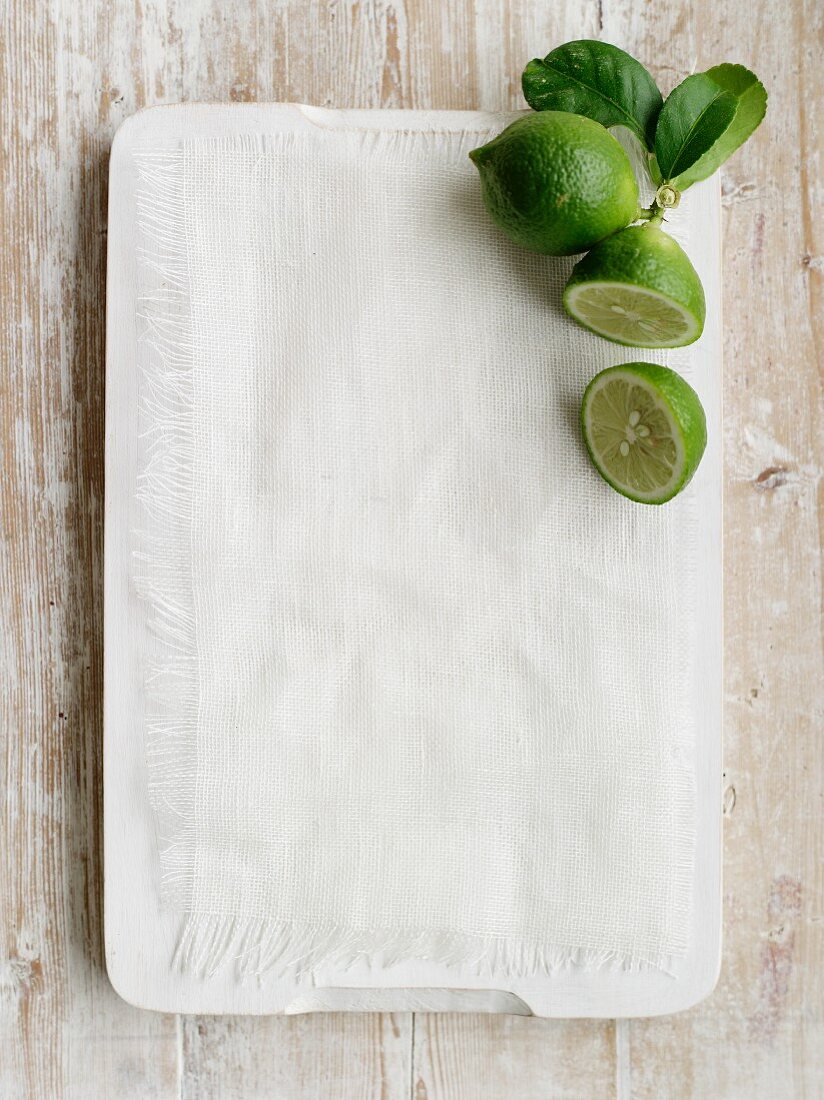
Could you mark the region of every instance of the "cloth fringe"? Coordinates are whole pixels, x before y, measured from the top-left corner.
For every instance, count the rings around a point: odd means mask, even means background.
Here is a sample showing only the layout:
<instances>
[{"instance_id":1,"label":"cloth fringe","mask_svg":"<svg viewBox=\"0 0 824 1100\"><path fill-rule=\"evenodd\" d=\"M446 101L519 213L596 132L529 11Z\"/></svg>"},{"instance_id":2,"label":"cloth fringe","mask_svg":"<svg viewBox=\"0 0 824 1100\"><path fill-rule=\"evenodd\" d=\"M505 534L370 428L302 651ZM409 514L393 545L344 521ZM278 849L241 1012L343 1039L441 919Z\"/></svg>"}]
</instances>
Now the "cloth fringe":
<instances>
[{"instance_id":1,"label":"cloth fringe","mask_svg":"<svg viewBox=\"0 0 824 1100\"><path fill-rule=\"evenodd\" d=\"M138 591L148 604L150 628L157 645L149 661L146 750L150 802L154 811L159 846L162 896L170 904L184 909L191 897L194 869L188 842L195 828L194 799L199 691L194 599L191 574L180 568L191 548L194 442L193 419L193 345L189 301L185 225L184 153L180 151L138 156L137 218L142 243L138 251L140 338L144 344L140 409L142 460L136 491L151 531L139 532L135 571Z\"/></svg>"},{"instance_id":2,"label":"cloth fringe","mask_svg":"<svg viewBox=\"0 0 824 1100\"><path fill-rule=\"evenodd\" d=\"M521 978L546 975L573 968L588 971L609 969L630 974L651 969L670 973L674 962L671 955L652 957L591 948L519 942L507 938L465 934L451 931L358 929L331 925L310 926L290 922L199 913L187 914L176 947L174 966L207 980L230 965L238 981L288 975L300 979L323 967L343 972L362 962L384 970L410 961L423 961L445 967L458 967L478 977Z\"/></svg>"}]
</instances>

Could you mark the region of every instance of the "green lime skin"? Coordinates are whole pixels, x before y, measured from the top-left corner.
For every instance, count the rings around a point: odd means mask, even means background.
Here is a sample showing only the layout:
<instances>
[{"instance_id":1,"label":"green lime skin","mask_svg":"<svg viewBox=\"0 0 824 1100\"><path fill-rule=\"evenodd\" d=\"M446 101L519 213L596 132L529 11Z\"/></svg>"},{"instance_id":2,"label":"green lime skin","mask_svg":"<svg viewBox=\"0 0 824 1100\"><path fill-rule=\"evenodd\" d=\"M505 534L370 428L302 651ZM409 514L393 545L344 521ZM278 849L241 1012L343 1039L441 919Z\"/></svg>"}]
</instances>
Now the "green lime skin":
<instances>
[{"instance_id":1,"label":"green lime skin","mask_svg":"<svg viewBox=\"0 0 824 1100\"><path fill-rule=\"evenodd\" d=\"M574 267L564 291L564 306L572 318L587 327L569 308L569 296L573 288L587 283L600 282L624 284L630 289L637 287L651 291L674 302L695 319L697 328L679 346L686 346L699 338L703 330L706 313L705 296L699 276L686 253L674 239L655 224L627 227L595 246ZM627 343L614 337L615 343Z\"/></svg>"},{"instance_id":2,"label":"green lime skin","mask_svg":"<svg viewBox=\"0 0 824 1100\"><path fill-rule=\"evenodd\" d=\"M491 142L469 153L480 173L484 203L495 222L515 243L531 251L558 256L578 254L632 222L638 214L638 188L628 156L617 140L598 122L572 113L547 111L531 114L514 122Z\"/></svg>"},{"instance_id":3,"label":"green lime skin","mask_svg":"<svg viewBox=\"0 0 824 1100\"><path fill-rule=\"evenodd\" d=\"M645 361L615 365L602 371L589 382L582 399L580 419L584 441L591 460L601 477L621 495L638 503L660 505L674 498L690 481L699 465L707 443L707 431L705 414L697 393L678 373L667 367ZM659 474L663 463L671 468L673 477L665 484L642 491L619 477L615 443L616 429L625 425L634 427L635 440L631 445L641 447L641 465ZM603 395L613 381L624 384L606 399L607 420L593 424L593 407L597 395Z\"/></svg>"}]
</instances>

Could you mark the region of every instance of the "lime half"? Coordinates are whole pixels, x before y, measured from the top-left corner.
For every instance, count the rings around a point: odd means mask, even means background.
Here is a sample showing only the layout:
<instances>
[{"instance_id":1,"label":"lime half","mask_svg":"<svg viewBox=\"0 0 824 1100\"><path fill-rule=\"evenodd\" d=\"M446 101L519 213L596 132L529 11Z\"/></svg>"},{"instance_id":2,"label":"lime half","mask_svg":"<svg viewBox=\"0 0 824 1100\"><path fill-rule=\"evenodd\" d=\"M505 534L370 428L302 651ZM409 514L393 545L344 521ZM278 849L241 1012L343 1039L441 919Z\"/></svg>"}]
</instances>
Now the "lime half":
<instances>
[{"instance_id":1,"label":"lime half","mask_svg":"<svg viewBox=\"0 0 824 1100\"><path fill-rule=\"evenodd\" d=\"M684 346L693 342L702 334L705 316L705 300L700 280L688 257L679 244L655 225L629 227L596 245L574 268L564 292L564 304L568 313L583 326L614 342L629 346L663 348Z\"/></svg>"},{"instance_id":2,"label":"lime half","mask_svg":"<svg viewBox=\"0 0 824 1100\"><path fill-rule=\"evenodd\" d=\"M582 402L581 417L584 440L594 465L603 478L619 493L635 501L648 504L661 504L673 498L690 480L699 464L706 445L706 423L704 411L696 393L679 374L661 365L637 362L607 368L594 377L587 387Z\"/></svg>"}]
</instances>

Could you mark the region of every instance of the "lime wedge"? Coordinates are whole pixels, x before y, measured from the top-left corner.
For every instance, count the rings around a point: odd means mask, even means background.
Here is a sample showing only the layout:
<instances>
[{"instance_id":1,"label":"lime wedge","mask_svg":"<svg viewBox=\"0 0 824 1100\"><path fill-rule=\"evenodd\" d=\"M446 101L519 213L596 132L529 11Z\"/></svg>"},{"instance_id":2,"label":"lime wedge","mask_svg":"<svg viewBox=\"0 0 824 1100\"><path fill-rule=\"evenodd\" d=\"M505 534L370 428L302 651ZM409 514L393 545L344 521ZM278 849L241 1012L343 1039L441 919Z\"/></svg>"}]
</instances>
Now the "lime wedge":
<instances>
[{"instance_id":1,"label":"lime wedge","mask_svg":"<svg viewBox=\"0 0 824 1100\"><path fill-rule=\"evenodd\" d=\"M629 346L663 348L684 346L696 340L703 330L705 307L703 289L696 271L681 246L655 225L629 227L613 235L594 247L574 268L564 292L564 304L568 313L583 326L614 342Z\"/></svg>"},{"instance_id":2,"label":"lime wedge","mask_svg":"<svg viewBox=\"0 0 824 1100\"><path fill-rule=\"evenodd\" d=\"M581 410L582 429L588 452L598 472L617 492L635 501L648 504L661 504L671 499L685 487L698 467L706 445L706 420L698 395L679 374L661 365L639 362L607 368L592 379L584 394Z\"/></svg>"}]
</instances>

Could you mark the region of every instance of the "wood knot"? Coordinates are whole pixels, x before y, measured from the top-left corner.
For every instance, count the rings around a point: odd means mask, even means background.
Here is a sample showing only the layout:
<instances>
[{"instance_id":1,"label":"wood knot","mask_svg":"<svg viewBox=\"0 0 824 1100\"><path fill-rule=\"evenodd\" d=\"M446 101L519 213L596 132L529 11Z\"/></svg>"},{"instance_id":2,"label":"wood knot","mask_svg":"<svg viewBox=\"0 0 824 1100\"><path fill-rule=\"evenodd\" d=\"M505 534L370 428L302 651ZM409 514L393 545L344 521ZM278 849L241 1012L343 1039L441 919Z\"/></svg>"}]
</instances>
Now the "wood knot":
<instances>
[{"instance_id":1,"label":"wood knot","mask_svg":"<svg viewBox=\"0 0 824 1100\"><path fill-rule=\"evenodd\" d=\"M0 973L0 987L5 984L19 997L24 997L31 992L38 990L42 987L42 964L38 957L29 958L14 951L8 959L5 967L0 970L5 970L5 974Z\"/></svg>"},{"instance_id":2,"label":"wood knot","mask_svg":"<svg viewBox=\"0 0 824 1100\"><path fill-rule=\"evenodd\" d=\"M730 816L734 809L736 802L736 789L731 783L724 791L722 803L722 811L724 816Z\"/></svg>"},{"instance_id":3,"label":"wood knot","mask_svg":"<svg viewBox=\"0 0 824 1100\"><path fill-rule=\"evenodd\" d=\"M786 467L778 466L771 466L764 469L754 480L754 487L759 491L764 491L773 490L786 484L791 478L790 472Z\"/></svg>"},{"instance_id":4,"label":"wood knot","mask_svg":"<svg viewBox=\"0 0 824 1100\"><path fill-rule=\"evenodd\" d=\"M257 98L257 93L255 88L243 82L239 81L232 85L229 91L229 97L232 102L255 102Z\"/></svg>"}]
</instances>

